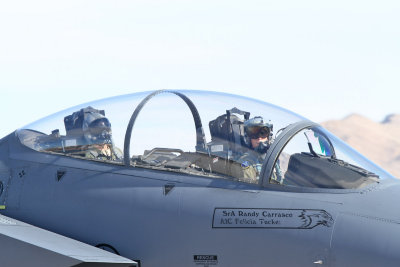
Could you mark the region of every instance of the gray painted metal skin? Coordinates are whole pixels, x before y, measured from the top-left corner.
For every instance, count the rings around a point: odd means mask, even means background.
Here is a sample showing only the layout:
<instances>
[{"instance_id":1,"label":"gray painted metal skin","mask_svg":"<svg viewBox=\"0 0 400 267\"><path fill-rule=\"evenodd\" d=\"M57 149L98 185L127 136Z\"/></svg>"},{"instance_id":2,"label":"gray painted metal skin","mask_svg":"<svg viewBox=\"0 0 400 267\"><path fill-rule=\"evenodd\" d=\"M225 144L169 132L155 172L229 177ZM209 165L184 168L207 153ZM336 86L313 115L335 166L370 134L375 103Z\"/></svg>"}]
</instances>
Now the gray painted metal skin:
<instances>
[{"instance_id":1,"label":"gray painted metal skin","mask_svg":"<svg viewBox=\"0 0 400 267\"><path fill-rule=\"evenodd\" d=\"M86 160L34 151L20 144L14 133L0 140L0 179L5 186L0 198L0 205L5 205L4 215L94 246L104 244L111 246L123 256L140 262L142 267L155 266L350 266L398 266L400 262L400 213L396 204L400 199L400 183L396 180L383 180L358 190L340 190L328 189L288 191L283 187L262 188L256 185L235 183L228 180L214 179L126 166ZM281 215L286 211L318 211L309 217L309 224L298 227L291 225L270 225L280 221L276 214L269 217L265 228L252 227L251 220L242 227L223 227L223 221L219 216L219 212L230 212L251 210L269 213L277 208ZM226 218L237 219L226 214ZM11 253L10 257L19 257Z\"/></svg>"},{"instance_id":2,"label":"gray painted metal skin","mask_svg":"<svg viewBox=\"0 0 400 267\"><path fill-rule=\"evenodd\" d=\"M61 267L66 266L117 266L121 267L136 266L132 261L111 253L77 241L56 234L10 218L0 215L0 242L1 246L0 255L0 266L28 266L32 267L36 266L41 267L51 266L52 267L57 266Z\"/></svg>"},{"instance_id":3,"label":"gray painted metal skin","mask_svg":"<svg viewBox=\"0 0 400 267\"><path fill-rule=\"evenodd\" d=\"M109 252L63 236L5 216L0 214L0 266L36 266L40 267L69 266L111 266L130 267L138 265L133 261ZM8 136L0 141L0 180L3 186L0 192L1 209L4 209L8 203L7 211L0 210L3 214L8 214L8 211L25 211L24 204L20 202L20 196L25 193L20 191L23 187L25 180L24 175L25 171L31 168L18 168L19 164L9 164L14 161L8 157L9 145L7 141L15 142L13 134ZM57 217L57 213L53 213L49 210L45 216ZM22 216L24 221L32 223L32 221ZM28 203L33 204L34 200L27 198ZM48 189L45 184L43 190ZM35 163L29 166L35 166ZM24 164L31 164L27 162Z\"/></svg>"}]
</instances>

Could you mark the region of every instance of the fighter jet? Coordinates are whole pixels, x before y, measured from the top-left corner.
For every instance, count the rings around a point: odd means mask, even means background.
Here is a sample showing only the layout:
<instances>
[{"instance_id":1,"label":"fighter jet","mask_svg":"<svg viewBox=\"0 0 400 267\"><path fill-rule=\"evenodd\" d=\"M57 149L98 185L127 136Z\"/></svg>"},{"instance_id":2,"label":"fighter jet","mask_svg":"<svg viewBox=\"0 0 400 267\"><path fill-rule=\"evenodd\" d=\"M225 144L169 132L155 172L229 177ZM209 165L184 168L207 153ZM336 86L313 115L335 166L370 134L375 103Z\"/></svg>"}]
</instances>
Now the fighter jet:
<instances>
[{"instance_id":1,"label":"fighter jet","mask_svg":"<svg viewBox=\"0 0 400 267\"><path fill-rule=\"evenodd\" d=\"M120 96L78 105L22 127L0 140L0 258L1 266L158 266L276 266L398 266L400 262L400 213L396 203L400 201L400 182L387 172L364 157L319 125L292 112L257 99L216 92L185 90L160 90Z\"/></svg>"}]
</instances>

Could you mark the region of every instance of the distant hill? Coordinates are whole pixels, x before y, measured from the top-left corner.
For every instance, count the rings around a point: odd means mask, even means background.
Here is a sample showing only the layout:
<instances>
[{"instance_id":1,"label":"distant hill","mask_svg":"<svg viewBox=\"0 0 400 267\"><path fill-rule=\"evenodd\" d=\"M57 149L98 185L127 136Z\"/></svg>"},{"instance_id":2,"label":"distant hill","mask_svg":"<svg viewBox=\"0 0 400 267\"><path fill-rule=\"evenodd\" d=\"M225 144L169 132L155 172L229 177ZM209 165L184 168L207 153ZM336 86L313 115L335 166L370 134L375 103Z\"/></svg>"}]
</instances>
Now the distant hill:
<instances>
[{"instance_id":1,"label":"distant hill","mask_svg":"<svg viewBox=\"0 0 400 267\"><path fill-rule=\"evenodd\" d=\"M333 120L322 122L321 125L349 144L368 158L382 167L393 175L400 178L400 114L393 114L389 115L381 122L376 122L358 114L352 114L341 120Z\"/></svg>"}]
</instances>

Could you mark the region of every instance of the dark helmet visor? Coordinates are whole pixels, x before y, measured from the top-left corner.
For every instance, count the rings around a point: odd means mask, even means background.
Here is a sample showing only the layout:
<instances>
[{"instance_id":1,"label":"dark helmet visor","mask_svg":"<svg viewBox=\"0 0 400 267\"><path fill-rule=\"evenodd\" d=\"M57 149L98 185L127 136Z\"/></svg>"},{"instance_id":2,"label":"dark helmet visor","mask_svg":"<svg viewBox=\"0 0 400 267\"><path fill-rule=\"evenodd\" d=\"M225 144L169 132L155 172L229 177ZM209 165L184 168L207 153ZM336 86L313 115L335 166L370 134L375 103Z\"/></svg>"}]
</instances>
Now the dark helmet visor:
<instances>
[{"instance_id":1,"label":"dark helmet visor","mask_svg":"<svg viewBox=\"0 0 400 267\"><path fill-rule=\"evenodd\" d=\"M91 137L92 141L95 143L111 143L111 125L107 118L103 118L95 120L89 124L89 130Z\"/></svg>"},{"instance_id":2,"label":"dark helmet visor","mask_svg":"<svg viewBox=\"0 0 400 267\"><path fill-rule=\"evenodd\" d=\"M252 139L258 139L259 137L264 138L270 137L272 130L273 125L264 121L262 117L258 116L248 120L244 123L246 134Z\"/></svg>"},{"instance_id":3,"label":"dark helmet visor","mask_svg":"<svg viewBox=\"0 0 400 267\"><path fill-rule=\"evenodd\" d=\"M256 139L260 137L262 138L266 138L269 137L270 133L270 129L268 127L264 126L264 127L255 126L253 127L249 127L247 128L247 132L248 136L252 139Z\"/></svg>"}]
</instances>

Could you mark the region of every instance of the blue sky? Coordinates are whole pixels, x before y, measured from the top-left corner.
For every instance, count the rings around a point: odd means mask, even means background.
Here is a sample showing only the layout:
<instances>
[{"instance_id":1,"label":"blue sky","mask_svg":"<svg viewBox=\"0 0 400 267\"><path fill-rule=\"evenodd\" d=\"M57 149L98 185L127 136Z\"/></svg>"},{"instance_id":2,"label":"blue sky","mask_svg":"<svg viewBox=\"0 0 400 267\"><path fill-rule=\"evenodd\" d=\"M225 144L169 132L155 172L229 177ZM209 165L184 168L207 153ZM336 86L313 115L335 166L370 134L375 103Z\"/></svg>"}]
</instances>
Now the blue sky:
<instances>
[{"instance_id":1,"label":"blue sky","mask_svg":"<svg viewBox=\"0 0 400 267\"><path fill-rule=\"evenodd\" d=\"M164 88L177 89L199 89L228 92L257 98L289 109L317 122L332 119L338 119L355 112L380 122L389 113L400 113L399 101L400 97L400 1L345 1L309 0L301 1L237 0L224 1L143 0L135 1L3 1L0 5L0 62L1 122L0 137L24 125L55 112L84 102L117 95Z\"/></svg>"}]
</instances>

